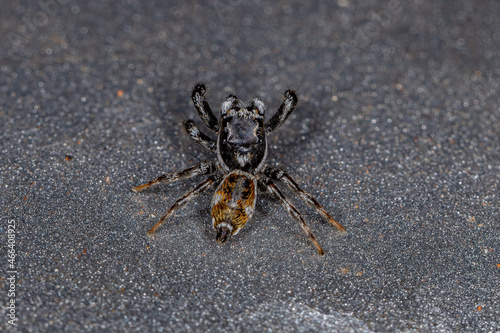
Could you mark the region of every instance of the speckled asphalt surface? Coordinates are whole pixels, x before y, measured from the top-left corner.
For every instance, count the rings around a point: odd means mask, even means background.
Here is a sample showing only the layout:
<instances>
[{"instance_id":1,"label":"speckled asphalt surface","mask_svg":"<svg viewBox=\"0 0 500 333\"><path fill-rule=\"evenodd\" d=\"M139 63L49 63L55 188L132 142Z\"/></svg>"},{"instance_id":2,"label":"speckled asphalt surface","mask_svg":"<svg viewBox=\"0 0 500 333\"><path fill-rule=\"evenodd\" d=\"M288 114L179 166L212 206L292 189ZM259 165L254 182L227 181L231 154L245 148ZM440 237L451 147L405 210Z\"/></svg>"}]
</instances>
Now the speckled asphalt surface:
<instances>
[{"instance_id":1,"label":"speckled asphalt surface","mask_svg":"<svg viewBox=\"0 0 500 333\"><path fill-rule=\"evenodd\" d=\"M310 4L293 1L277 2L222 0L199 6L188 2L91 1L49 0L31 3L16 0L3 7L0 16L0 147L1 207L2 317L0 331L16 329L23 332L90 331L283 332L458 331L499 332L500 168L500 1L359 1L341 0ZM260 194L253 220L223 247L217 244L209 221L211 193L205 194L180 211L150 240L145 233L177 198L200 182L203 177L158 187L143 193L133 193L130 188L168 171L180 170L202 161L213 161L215 156L192 143L181 124L189 118L206 131L189 100L195 82L207 84L207 98L215 110L230 92L247 101L258 95L267 105L269 117L279 105L286 88L296 89L300 103L285 125L269 137L268 164L285 168L302 187L314 195L349 231L343 236L281 185L302 213L327 253L320 258L297 224L275 199ZM9 261L9 225L15 225L15 261ZM15 328L8 322L11 312L15 317ZM15 311L5 308L14 299Z\"/></svg>"}]
</instances>

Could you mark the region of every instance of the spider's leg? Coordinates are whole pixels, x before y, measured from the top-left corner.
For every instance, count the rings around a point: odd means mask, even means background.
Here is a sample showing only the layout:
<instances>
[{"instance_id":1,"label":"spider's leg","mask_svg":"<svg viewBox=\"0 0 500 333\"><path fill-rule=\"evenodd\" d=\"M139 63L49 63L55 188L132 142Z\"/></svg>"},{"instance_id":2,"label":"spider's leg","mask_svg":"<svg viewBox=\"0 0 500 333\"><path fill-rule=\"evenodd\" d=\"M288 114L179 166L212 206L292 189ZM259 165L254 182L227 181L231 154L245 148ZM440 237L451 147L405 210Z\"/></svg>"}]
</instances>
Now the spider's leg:
<instances>
[{"instance_id":1,"label":"spider's leg","mask_svg":"<svg viewBox=\"0 0 500 333\"><path fill-rule=\"evenodd\" d=\"M282 126L294 109L298 101L296 93L292 90L287 90L284 95L284 99L281 105L278 110L269 121L265 125L267 135Z\"/></svg>"},{"instance_id":2,"label":"spider's leg","mask_svg":"<svg viewBox=\"0 0 500 333\"><path fill-rule=\"evenodd\" d=\"M281 204L286 208L289 214L293 217L299 222L302 229L312 242L315 246L317 250L320 255L324 255L324 251L316 240L314 235L309 227L296 208L282 193L270 179L263 178L259 181L260 185L266 189L266 191L270 193L280 200Z\"/></svg>"},{"instance_id":3,"label":"spider's leg","mask_svg":"<svg viewBox=\"0 0 500 333\"><path fill-rule=\"evenodd\" d=\"M199 131L199 130L196 126L192 120L187 120L184 124L186 130L189 135L196 143L200 145L206 149L214 151L216 150L216 141Z\"/></svg>"},{"instance_id":4,"label":"spider's leg","mask_svg":"<svg viewBox=\"0 0 500 333\"><path fill-rule=\"evenodd\" d=\"M164 216L160 220L157 224L150 229L147 233L149 236L155 233L157 230L175 211L183 206L194 198L201 193L208 189L212 187L215 182L217 181L218 177L211 176L203 182L198 185L192 190L187 193L179 199L172 205Z\"/></svg>"},{"instance_id":5,"label":"spider's leg","mask_svg":"<svg viewBox=\"0 0 500 333\"><path fill-rule=\"evenodd\" d=\"M209 105L204 96L206 93L206 89L204 84L200 83L194 87L192 94L192 100L197 111L200 117L206 125L209 128L215 132L218 132L219 128L218 124L218 120L213 113Z\"/></svg>"},{"instance_id":6,"label":"spider's leg","mask_svg":"<svg viewBox=\"0 0 500 333\"><path fill-rule=\"evenodd\" d=\"M149 182L138 186L132 187L133 192L139 192L144 190L148 188L161 182L169 183L174 182L181 179L185 179L200 175L212 174L217 170L216 163L207 163L203 162L194 166L178 172L172 172L164 174Z\"/></svg>"},{"instance_id":7,"label":"spider's leg","mask_svg":"<svg viewBox=\"0 0 500 333\"><path fill-rule=\"evenodd\" d=\"M262 171L262 174L274 180L283 182L285 184L301 198L305 202L311 207L317 210L319 214L340 231L345 232L345 228L337 222L328 214L323 206L310 194L301 189L298 185L284 170L276 168L271 167L266 165Z\"/></svg>"}]
</instances>

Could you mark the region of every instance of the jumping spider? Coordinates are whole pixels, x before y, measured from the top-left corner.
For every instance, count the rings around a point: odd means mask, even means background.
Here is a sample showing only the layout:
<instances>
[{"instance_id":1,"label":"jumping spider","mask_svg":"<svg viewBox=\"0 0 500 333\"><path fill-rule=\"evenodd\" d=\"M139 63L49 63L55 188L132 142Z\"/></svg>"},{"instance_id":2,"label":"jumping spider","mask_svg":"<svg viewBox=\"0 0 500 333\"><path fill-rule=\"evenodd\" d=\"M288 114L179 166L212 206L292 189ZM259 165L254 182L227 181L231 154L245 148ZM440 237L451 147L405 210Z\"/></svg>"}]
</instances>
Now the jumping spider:
<instances>
[{"instance_id":1,"label":"jumping spider","mask_svg":"<svg viewBox=\"0 0 500 333\"><path fill-rule=\"evenodd\" d=\"M314 208L331 224L341 231L346 230L330 216L314 197L302 190L294 180L283 170L266 165L267 147L266 136L282 126L294 109L298 101L295 91L287 90L284 95L284 100L278 110L270 120L264 123L265 106L261 100L256 97L247 107L234 95L228 96L221 106L221 121L215 117L205 98L206 90L204 84L197 84L192 93L192 100L200 117L208 128L217 134L217 141L199 131L192 120L185 121L185 128L192 139L206 149L216 152L218 161L210 163L203 162L179 172L167 173L145 184L131 188L135 192L139 192L161 182L168 183L201 175L210 175L207 179L176 201L158 223L147 232L151 236L175 211L203 192L218 184L212 203L211 213L213 226L217 233L216 241L222 244L232 235L236 234L253 215L257 194L257 189L275 196L293 217L298 220L303 230L315 246L321 256L324 252L310 229L296 208L280 191L273 181L281 181L310 206Z\"/></svg>"}]
</instances>

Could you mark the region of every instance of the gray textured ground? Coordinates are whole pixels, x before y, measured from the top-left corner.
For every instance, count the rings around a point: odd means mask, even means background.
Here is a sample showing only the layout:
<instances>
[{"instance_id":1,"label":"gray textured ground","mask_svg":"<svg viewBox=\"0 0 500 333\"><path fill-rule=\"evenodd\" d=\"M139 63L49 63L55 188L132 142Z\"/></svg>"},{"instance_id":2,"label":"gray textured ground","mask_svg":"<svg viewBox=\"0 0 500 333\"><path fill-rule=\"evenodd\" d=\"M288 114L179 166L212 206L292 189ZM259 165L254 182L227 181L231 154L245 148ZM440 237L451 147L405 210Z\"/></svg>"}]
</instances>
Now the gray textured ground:
<instances>
[{"instance_id":1,"label":"gray textured ground","mask_svg":"<svg viewBox=\"0 0 500 333\"><path fill-rule=\"evenodd\" d=\"M8 323L8 222L16 222L16 327L21 331L262 331L305 332L314 331L499 331L500 169L500 1L360 1L338 0L307 5L297 1L277 2L222 0L199 6L184 2L94 1L13 1L0 12L0 147L1 207L2 317L0 329L12 328ZM197 81L206 82L209 100L215 110L229 93L237 93L241 99L262 98L271 114L278 106L287 87L297 90L301 102L284 127L270 136L269 164L283 167L345 226L349 233L341 235L297 198L293 199L328 254L320 259L298 225L275 200L260 195L254 220L224 246L216 245L210 219L210 192L179 212L151 241L145 234L171 204L203 178L180 182L135 195L130 188L167 171L178 170L215 157L192 143L180 125L189 117L202 127L190 102L190 91Z\"/></svg>"}]
</instances>

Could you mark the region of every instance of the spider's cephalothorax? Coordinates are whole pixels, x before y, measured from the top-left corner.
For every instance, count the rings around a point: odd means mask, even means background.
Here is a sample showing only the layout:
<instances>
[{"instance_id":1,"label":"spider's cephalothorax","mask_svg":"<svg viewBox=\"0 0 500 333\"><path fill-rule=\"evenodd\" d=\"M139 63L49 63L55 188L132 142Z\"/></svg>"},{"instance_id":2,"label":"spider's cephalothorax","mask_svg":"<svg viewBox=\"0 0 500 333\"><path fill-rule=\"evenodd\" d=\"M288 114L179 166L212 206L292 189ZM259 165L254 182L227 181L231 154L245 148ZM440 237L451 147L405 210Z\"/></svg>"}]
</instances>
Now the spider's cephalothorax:
<instances>
[{"instance_id":1,"label":"spider's cephalothorax","mask_svg":"<svg viewBox=\"0 0 500 333\"><path fill-rule=\"evenodd\" d=\"M222 167L226 172L237 169L252 173L260 168L263 164L267 152L266 139L266 135L264 129L264 120L265 106L259 99L255 99L249 106L244 106L242 102L235 97L230 95L222 105L221 110L221 126L218 135L217 145L218 159Z\"/></svg>"},{"instance_id":2,"label":"spider's cephalothorax","mask_svg":"<svg viewBox=\"0 0 500 333\"><path fill-rule=\"evenodd\" d=\"M273 181L279 181L285 184L310 206L314 208L329 222L341 231L345 231L311 195L301 189L295 181L283 170L266 165L265 160L267 153L266 135L280 127L292 112L298 102L295 92L291 90L285 91L284 100L275 115L268 121L264 123L265 105L257 98L246 106L232 94L222 103L220 122L213 114L204 96L206 91L204 84L197 84L193 90L192 99L200 117L206 126L217 134L216 141L198 130L193 121L189 120L185 123L185 128L193 140L205 148L217 152L217 162L207 163L203 162L182 171L167 173L145 184L132 188L136 193L160 182L171 182L200 175L210 175L207 179L177 201L147 234L152 235L174 212L200 193L218 184L212 203L212 218L213 226L217 232L216 240L223 244L231 235L235 235L253 215L258 188L275 196L293 217L299 221L301 227L316 247L319 254L323 256L324 252L295 206L282 194Z\"/></svg>"}]
</instances>

